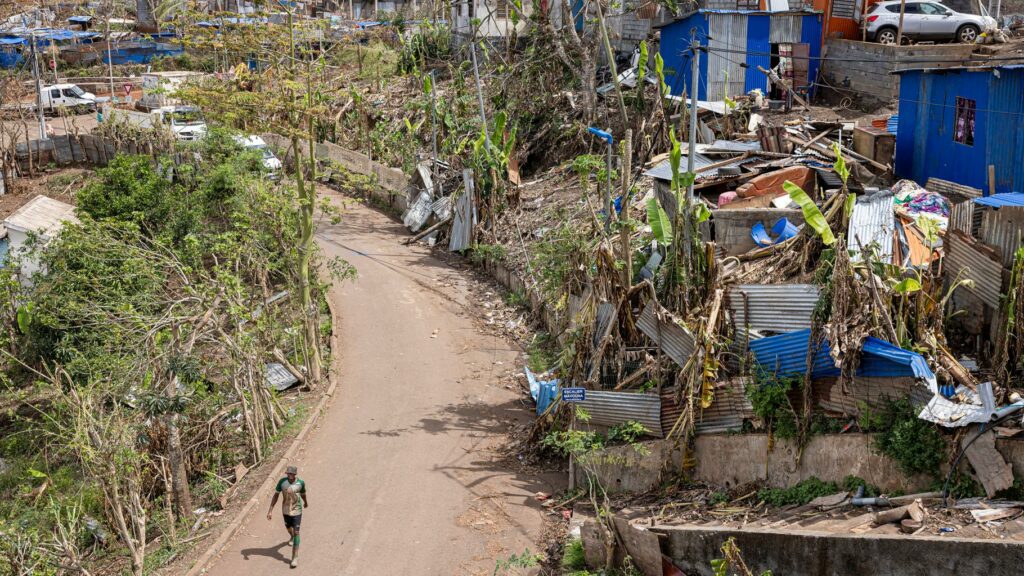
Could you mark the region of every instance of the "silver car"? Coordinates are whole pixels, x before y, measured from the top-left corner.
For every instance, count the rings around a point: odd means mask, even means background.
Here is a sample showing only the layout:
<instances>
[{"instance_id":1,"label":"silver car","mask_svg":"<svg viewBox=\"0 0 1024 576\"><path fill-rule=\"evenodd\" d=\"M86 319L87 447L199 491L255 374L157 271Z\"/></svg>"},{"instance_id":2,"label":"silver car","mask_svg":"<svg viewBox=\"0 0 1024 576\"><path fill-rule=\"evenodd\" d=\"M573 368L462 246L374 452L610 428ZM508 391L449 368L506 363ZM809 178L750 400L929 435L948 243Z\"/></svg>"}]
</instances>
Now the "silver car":
<instances>
[{"instance_id":1,"label":"silver car","mask_svg":"<svg viewBox=\"0 0 1024 576\"><path fill-rule=\"evenodd\" d=\"M954 40L965 43L974 43L982 32L994 32L997 28L996 20L983 11L982 15L959 13L937 2L915 1L906 1L904 11L903 36L904 40ZM895 44L897 40L901 5L900 0L891 0L877 3L870 8L864 23L867 30L867 37L883 44Z\"/></svg>"}]
</instances>

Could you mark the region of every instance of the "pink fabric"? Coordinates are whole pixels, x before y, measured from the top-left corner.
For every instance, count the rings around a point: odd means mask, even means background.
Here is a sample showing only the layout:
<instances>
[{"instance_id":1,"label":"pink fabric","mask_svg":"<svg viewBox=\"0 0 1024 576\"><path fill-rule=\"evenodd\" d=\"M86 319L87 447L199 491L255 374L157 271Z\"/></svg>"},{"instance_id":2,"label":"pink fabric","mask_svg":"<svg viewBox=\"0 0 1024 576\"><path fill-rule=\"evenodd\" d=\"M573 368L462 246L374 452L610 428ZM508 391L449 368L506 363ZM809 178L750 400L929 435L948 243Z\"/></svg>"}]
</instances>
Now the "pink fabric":
<instances>
[{"instance_id":1,"label":"pink fabric","mask_svg":"<svg viewBox=\"0 0 1024 576\"><path fill-rule=\"evenodd\" d=\"M732 202L737 199L737 193L734 191L730 191L722 193L719 197L717 205L720 208Z\"/></svg>"}]
</instances>

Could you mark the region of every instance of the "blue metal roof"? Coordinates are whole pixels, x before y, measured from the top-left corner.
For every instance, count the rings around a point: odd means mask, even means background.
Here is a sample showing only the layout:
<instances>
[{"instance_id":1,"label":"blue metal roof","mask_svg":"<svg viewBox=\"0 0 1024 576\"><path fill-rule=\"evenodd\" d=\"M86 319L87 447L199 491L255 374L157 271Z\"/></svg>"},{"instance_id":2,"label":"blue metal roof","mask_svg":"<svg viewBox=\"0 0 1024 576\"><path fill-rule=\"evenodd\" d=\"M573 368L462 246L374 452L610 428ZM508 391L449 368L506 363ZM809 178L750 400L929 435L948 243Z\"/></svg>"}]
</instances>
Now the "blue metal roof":
<instances>
[{"instance_id":1,"label":"blue metal roof","mask_svg":"<svg viewBox=\"0 0 1024 576\"><path fill-rule=\"evenodd\" d=\"M973 201L977 204L998 208L1004 206L1024 206L1024 193L1018 192L1009 192L1007 193L1001 193L989 196L974 199Z\"/></svg>"},{"instance_id":2,"label":"blue metal roof","mask_svg":"<svg viewBox=\"0 0 1024 576\"><path fill-rule=\"evenodd\" d=\"M9 36L0 37L0 45L14 45L27 44L27 40L23 38L19 37Z\"/></svg>"},{"instance_id":3,"label":"blue metal roof","mask_svg":"<svg viewBox=\"0 0 1024 576\"><path fill-rule=\"evenodd\" d=\"M865 377L913 377L926 379L935 378L922 355L904 349L873 337L868 337L863 344L861 358L855 375ZM807 370L807 354L810 329L750 341L749 346L757 362L766 372L780 377L803 376ZM825 339L815 344L811 379L840 376L841 372L831 357L829 342Z\"/></svg>"}]
</instances>

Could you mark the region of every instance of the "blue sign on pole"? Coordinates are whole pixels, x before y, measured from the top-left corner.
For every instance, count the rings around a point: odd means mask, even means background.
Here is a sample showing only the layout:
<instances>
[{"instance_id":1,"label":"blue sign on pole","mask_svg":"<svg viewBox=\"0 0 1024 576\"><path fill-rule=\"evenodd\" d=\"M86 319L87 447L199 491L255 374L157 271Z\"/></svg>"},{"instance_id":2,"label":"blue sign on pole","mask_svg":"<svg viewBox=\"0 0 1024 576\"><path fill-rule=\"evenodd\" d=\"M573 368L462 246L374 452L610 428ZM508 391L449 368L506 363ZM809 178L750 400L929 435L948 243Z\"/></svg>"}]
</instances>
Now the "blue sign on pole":
<instances>
[{"instance_id":1,"label":"blue sign on pole","mask_svg":"<svg viewBox=\"0 0 1024 576\"><path fill-rule=\"evenodd\" d=\"M561 389L561 398L563 402L572 403L576 403L585 401L586 395L586 389L581 387L570 387Z\"/></svg>"}]
</instances>

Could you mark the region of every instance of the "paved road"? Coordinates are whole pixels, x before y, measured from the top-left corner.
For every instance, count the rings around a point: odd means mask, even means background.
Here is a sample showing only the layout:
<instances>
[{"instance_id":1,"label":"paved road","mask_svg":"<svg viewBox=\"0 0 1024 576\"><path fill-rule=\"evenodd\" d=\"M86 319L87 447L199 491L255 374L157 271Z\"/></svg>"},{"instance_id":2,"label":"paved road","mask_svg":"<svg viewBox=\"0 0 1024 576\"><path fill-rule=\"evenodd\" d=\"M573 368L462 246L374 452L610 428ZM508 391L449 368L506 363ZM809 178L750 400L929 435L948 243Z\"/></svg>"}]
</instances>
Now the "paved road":
<instances>
[{"instance_id":1,"label":"paved road","mask_svg":"<svg viewBox=\"0 0 1024 576\"><path fill-rule=\"evenodd\" d=\"M492 574L496 559L536 547L542 522L542 512L532 494L556 488L534 478L520 476L503 467L495 451L510 420L530 418L511 392L497 383L497 376L516 362L518 352L500 339L480 333L464 308L466 282L457 271L430 256L427 249L398 244L405 235L389 218L353 202L341 225L321 225L317 238L328 256L342 256L358 268L359 279L336 288L330 296L340 309L342 350L333 363L340 380L335 400L295 462L308 486L310 506L303 517L299 573L346 576ZM208 573L217 576L260 576L288 572L286 534L278 511L270 522L264 518L271 494L267 494Z\"/></svg>"}]
</instances>

